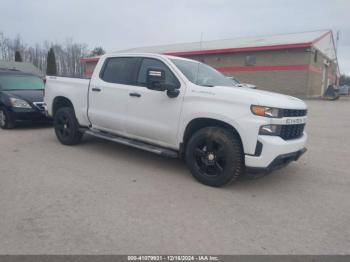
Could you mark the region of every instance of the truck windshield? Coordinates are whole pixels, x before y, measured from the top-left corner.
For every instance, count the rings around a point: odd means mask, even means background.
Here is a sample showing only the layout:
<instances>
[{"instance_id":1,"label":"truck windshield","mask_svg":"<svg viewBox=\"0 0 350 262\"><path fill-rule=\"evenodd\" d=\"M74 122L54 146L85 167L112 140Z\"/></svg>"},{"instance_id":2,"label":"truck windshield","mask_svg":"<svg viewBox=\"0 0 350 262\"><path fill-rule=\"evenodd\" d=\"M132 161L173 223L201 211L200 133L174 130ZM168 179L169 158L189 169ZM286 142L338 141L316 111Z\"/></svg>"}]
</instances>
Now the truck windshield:
<instances>
[{"instance_id":1,"label":"truck windshield","mask_svg":"<svg viewBox=\"0 0 350 262\"><path fill-rule=\"evenodd\" d=\"M40 90L44 89L44 85L43 80L38 77L34 76L26 75L0 75L0 90Z\"/></svg>"},{"instance_id":2,"label":"truck windshield","mask_svg":"<svg viewBox=\"0 0 350 262\"><path fill-rule=\"evenodd\" d=\"M222 74L217 71L213 68L205 64L199 62L180 59L171 59L171 60L187 78L188 80L197 85L204 86L210 86L208 87L217 86L235 86L234 82L226 77Z\"/></svg>"}]
</instances>

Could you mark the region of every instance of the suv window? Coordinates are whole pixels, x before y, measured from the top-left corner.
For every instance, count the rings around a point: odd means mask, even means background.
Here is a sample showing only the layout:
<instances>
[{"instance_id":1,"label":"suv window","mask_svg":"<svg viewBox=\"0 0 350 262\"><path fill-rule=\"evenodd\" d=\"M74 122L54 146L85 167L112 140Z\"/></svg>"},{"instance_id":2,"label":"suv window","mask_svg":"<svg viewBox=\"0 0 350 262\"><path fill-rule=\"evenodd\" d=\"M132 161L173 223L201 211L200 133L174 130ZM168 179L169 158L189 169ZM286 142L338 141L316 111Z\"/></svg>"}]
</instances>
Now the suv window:
<instances>
[{"instance_id":1,"label":"suv window","mask_svg":"<svg viewBox=\"0 0 350 262\"><path fill-rule=\"evenodd\" d=\"M180 84L178 80L169 68L162 62L156 59L148 58L144 58L142 61L139 72L137 80L137 85L142 86L146 86L147 78L147 70L150 68L157 68L161 69L165 71L165 84L169 84L180 87Z\"/></svg>"},{"instance_id":2,"label":"suv window","mask_svg":"<svg viewBox=\"0 0 350 262\"><path fill-rule=\"evenodd\" d=\"M5 74L0 74L0 90L43 90L44 88L44 84L43 80L38 77L30 75Z\"/></svg>"},{"instance_id":3,"label":"suv window","mask_svg":"<svg viewBox=\"0 0 350 262\"><path fill-rule=\"evenodd\" d=\"M103 70L102 69L101 79L107 82L120 84L124 84L129 85L134 84L134 80L135 72L138 60L138 58L134 57L116 57L114 58L110 58L107 60Z\"/></svg>"}]
</instances>

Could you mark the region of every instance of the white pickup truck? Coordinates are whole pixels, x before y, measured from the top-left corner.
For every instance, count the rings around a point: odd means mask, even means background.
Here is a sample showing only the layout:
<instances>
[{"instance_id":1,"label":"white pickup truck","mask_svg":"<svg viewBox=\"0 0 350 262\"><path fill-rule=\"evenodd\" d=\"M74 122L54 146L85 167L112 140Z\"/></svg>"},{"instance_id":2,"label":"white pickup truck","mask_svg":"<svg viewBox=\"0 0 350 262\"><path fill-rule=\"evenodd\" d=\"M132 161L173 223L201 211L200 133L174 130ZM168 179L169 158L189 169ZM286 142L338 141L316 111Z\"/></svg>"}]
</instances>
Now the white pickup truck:
<instances>
[{"instance_id":1,"label":"white pickup truck","mask_svg":"<svg viewBox=\"0 0 350 262\"><path fill-rule=\"evenodd\" d=\"M101 57L90 80L56 77L47 77L44 100L47 107L47 113L54 118L54 127L58 140L64 145L74 145L80 142L84 133L170 157L183 157L194 177L199 181L207 185L220 187L235 180L246 171L270 171L296 160L306 151L305 146L307 136L304 130L307 117L307 107L304 102L294 97L263 91L236 87L231 80L207 65L191 60L177 57L154 54L109 54Z\"/></svg>"}]
</instances>

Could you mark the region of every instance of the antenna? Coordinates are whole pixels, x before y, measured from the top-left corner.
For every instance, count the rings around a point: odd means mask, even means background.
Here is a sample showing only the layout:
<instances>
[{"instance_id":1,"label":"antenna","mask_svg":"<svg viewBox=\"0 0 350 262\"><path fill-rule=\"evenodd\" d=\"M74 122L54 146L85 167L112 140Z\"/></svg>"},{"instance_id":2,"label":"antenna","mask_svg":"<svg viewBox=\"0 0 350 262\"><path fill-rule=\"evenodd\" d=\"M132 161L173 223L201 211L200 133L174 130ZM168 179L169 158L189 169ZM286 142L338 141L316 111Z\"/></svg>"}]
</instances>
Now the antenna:
<instances>
[{"instance_id":1,"label":"antenna","mask_svg":"<svg viewBox=\"0 0 350 262\"><path fill-rule=\"evenodd\" d=\"M203 37L203 32L201 32L200 41L200 51L202 51L202 47Z\"/></svg>"}]
</instances>

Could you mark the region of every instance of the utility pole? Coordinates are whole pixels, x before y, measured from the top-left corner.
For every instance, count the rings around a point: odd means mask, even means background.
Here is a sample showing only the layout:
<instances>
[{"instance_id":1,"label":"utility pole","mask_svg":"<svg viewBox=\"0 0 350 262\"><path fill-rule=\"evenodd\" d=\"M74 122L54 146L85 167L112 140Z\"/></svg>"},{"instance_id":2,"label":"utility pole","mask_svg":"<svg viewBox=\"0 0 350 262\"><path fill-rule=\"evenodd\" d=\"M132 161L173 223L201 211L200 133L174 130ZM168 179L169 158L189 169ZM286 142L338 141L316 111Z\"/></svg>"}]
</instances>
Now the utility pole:
<instances>
[{"instance_id":1,"label":"utility pole","mask_svg":"<svg viewBox=\"0 0 350 262\"><path fill-rule=\"evenodd\" d=\"M338 30L337 29L336 37L335 50L335 54L336 58L335 59L337 66L337 70L338 72L336 74L336 84L339 85L340 76L341 74L340 75L340 70L338 62L338 47L340 35L340 31Z\"/></svg>"},{"instance_id":2,"label":"utility pole","mask_svg":"<svg viewBox=\"0 0 350 262\"><path fill-rule=\"evenodd\" d=\"M335 46L336 56L338 53L338 47L340 35L340 31L338 30L336 34L336 48Z\"/></svg>"}]
</instances>

